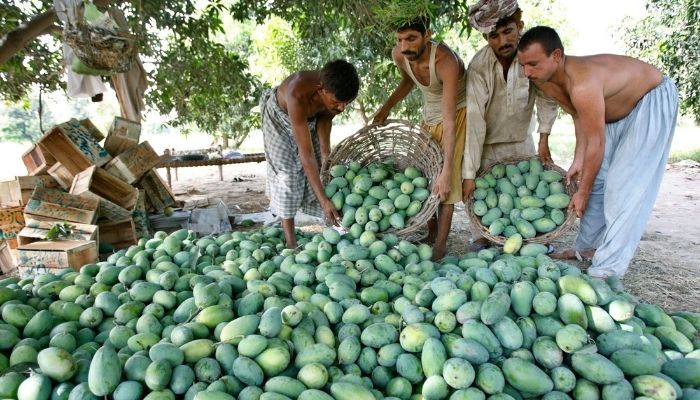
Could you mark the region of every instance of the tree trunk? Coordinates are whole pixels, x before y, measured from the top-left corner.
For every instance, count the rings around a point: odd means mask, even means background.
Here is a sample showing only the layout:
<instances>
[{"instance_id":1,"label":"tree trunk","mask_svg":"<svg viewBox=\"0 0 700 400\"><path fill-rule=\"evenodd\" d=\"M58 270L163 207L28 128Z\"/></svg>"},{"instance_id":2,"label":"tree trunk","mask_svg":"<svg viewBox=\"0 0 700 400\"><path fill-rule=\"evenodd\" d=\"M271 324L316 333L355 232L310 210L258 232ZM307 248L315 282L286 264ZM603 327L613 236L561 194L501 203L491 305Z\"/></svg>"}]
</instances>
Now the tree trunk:
<instances>
[{"instance_id":1,"label":"tree trunk","mask_svg":"<svg viewBox=\"0 0 700 400\"><path fill-rule=\"evenodd\" d=\"M358 104L357 110L359 113L363 121L364 125L365 126L366 126L370 123L369 117L366 113L365 105L361 100L357 100L357 104Z\"/></svg>"},{"instance_id":2,"label":"tree trunk","mask_svg":"<svg viewBox=\"0 0 700 400\"><path fill-rule=\"evenodd\" d=\"M228 149L229 147L229 138L228 134L223 134L222 137L222 146L224 149Z\"/></svg>"},{"instance_id":3,"label":"tree trunk","mask_svg":"<svg viewBox=\"0 0 700 400\"><path fill-rule=\"evenodd\" d=\"M0 39L0 64L5 63L18 52L24 48L28 42L41 35L51 32L53 25L56 20L56 14L53 8L51 8L45 12L34 17L26 23L21 24L16 28Z\"/></svg>"},{"instance_id":4,"label":"tree trunk","mask_svg":"<svg viewBox=\"0 0 700 400\"><path fill-rule=\"evenodd\" d=\"M241 146L245 139L246 139L247 135L246 136L240 137L239 138L235 140L233 148L236 149L237 149Z\"/></svg>"}]
</instances>

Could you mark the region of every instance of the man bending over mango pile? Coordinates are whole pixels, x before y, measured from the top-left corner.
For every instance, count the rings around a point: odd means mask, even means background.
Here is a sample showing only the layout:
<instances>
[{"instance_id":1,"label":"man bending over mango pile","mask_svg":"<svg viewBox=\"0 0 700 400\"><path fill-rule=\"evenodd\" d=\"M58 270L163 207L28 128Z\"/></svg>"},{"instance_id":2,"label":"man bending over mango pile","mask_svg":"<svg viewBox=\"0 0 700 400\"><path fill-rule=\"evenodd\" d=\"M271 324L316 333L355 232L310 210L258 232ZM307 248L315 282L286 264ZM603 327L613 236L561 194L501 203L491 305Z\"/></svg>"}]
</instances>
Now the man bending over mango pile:
<instances>
[{"instance_id":1,"label":"man bending over mango pile","mask_svg":"<svg viewBox=\"0 0 700 400\"><path fill-rule=\"evenodd\" d=\"M298 210L314 216L324 216L327 221L337 225L339 215L333 204L325 195L319 173L320 165L330 154L330 136L333 118L345 110L346 105L357 96L360 84L357 72L353 65L341 59L327 63L321 70L299 71L289 76L277 87L263 93L260 102L265 153L267 162L267 190L272 214L280 217L288 249L297 247L294 218Z\"/></svg>"},{"instance_id":2,"label":"man bending over mango pile","mask_svg":"<svg viewBox=\"0 0 700 400\"><path fill-rule=\"evenodd\" d=\"M578 191L572 197L569 207L581 218L580 231L572 249L552 255L559 258L572 258L582 253L593 257L589 275L598 277L623 276L640 240L653 207L662 179L676 123L678 107L678 92L673 82L652 65L630 57L606 54L579 57L566 55L559 36L552 28L542 26L531 29L522 37L518 46L518 60L528 78L546 94L553 98L573 118L576 140L574 160L567 174L567 180L578 179Z\"/></svg>"}]
</instances>

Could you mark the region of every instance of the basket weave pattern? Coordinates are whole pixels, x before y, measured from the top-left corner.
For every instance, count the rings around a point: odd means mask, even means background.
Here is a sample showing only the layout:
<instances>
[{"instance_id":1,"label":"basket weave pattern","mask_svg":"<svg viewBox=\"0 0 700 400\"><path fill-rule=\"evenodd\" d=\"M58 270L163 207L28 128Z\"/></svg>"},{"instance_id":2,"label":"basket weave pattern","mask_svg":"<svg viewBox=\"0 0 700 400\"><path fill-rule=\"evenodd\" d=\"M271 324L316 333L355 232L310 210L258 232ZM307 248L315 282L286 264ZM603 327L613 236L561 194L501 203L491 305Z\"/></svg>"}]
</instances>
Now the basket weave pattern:
<instances>
[{"instance_id":1,"label":"basket weave pattern","mask_svg":"<svg viewBox=\"0 0 700 400\"><path fill-rule=\"evenodd\" d=\"M523 238L523 243L533 243L548 244L565 233L572 227L576 217L575 211L565 208L566 216L566 220L553 231L527 239ZM491 242L501 245L505 244L506 238L501 235L495 236L490 234L488 227L483 226L481 222L481 218L473 212L474 197L472 195L467 201L466 208L470 223L482 236ZM529 160L533 157L520 157L516 158L508 158L497 161L480 170L477 177L482 177L489 173L493 167L498 164L502 164L507 165L512 164L516 164L521 161ZM555 164L543 164L544 170L551 170L559 172L562 176L566 177L566 171ZM573 181L565 185L567 194L571 197L577 191L577 186Z\"/></svg>"},{"instance_id":2,"label":"basket weave pattern","mask_svg":"<svg viewBox=\"0 0 700 400\"><path fill-rule=\"evenodd\" d=\"M66 28L64 32L64 41L69 44L80 61L88 67L100 70L107 70L113 73L128 72L137 53L137 45L136 36L121 32L116 33L99 27L91 26L83 22L79 22Z\"/></svg>"},{"instance_id":3,"label":"basket weave pattern","mask_svg":"<svg viewBox=\"0 0 700 400\"><path fill-rule=\"evenodd\" d=\"M362 128L357 132L343 140L333 149L321 170L321 180L325 186L332 178L329 171L331 167L338 164L348 164L352 161L358 161L364 166L374 162L385 162L392 159L397 168L404 169L409 166L417 167L428 180L431 193L434 183L442 169L442 152L438 143L424 130L418 125L406 120L387 120L384 125L373 124ZM437 210L439 203L439 199L431 195L423 204L421 211L416 215L407 219L405 228L397 230L391 227L381 234L393 233L399 236L405 236L417 230L431 218Z\"/></svg>"}]
</instances>

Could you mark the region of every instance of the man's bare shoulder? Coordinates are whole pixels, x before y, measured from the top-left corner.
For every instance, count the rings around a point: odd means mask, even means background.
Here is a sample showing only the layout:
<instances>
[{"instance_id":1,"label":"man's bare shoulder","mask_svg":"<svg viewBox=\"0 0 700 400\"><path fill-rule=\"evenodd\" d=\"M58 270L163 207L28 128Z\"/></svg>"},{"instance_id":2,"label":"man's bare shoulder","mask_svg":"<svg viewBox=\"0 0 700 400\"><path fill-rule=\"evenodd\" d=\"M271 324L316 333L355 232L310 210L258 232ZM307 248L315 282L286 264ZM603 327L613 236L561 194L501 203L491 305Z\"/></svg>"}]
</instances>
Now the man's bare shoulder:
<instances>
[{"instance_id":1,"label":"man's bare shoulder","mask_svg":"<svg viewBox=\"0 0 700 400\"><path fill-rule=\"evenodd\" d=\"M287 97L295 97L302 96L309 91L309 89L319 84L320 81L318 75L318 71L311 70L309 71L298 71L288 76L282 83L280 87L281 94Z\"/></svg>"},{"instance_id":2,"label":"man's bare shoulder","mask_svg":"<svg viewBox=\"0 0 700 400\"><path fill-rule=\"evenodd\" d=\"M439 43L436 52L436 60L435 62L438 75L445 72L455 73L459 78L465 70L464 62L461 59L453 50L443 43Z\"/></svg>"}]
</instances>

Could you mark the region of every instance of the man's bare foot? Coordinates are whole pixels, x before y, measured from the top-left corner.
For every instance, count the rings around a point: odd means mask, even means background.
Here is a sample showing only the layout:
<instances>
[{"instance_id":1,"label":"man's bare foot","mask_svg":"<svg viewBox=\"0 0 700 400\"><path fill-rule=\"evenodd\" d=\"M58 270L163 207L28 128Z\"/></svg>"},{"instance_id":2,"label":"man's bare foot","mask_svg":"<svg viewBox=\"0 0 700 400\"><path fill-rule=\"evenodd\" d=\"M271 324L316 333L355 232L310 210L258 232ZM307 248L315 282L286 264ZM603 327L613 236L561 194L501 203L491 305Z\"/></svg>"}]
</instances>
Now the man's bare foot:
<instances>
[{"instance_id":1,"label":"man's bare foot","mask_svg":"<svg viewBox=\"0 0 700 400\"><path fill-rule=\"evenodd\" d=\"M490 246L491 243L490 243L486 238L482 237L472 242L468 245L467 250L470 252L477 252Z\"/></svg>"},{"instance_id":2,"label":"man's bare foot","mask_svg":"<svg viewBox=\"0 0 700 400\"><path fill-rule=\"evenodd\" d=\"M595 249L589 249L581 251L577 251L573 249L565 249L561 251L549 254L549 258L560 260L585 260L590 261L595 254Z\"/></svg>"}]
</instances>

